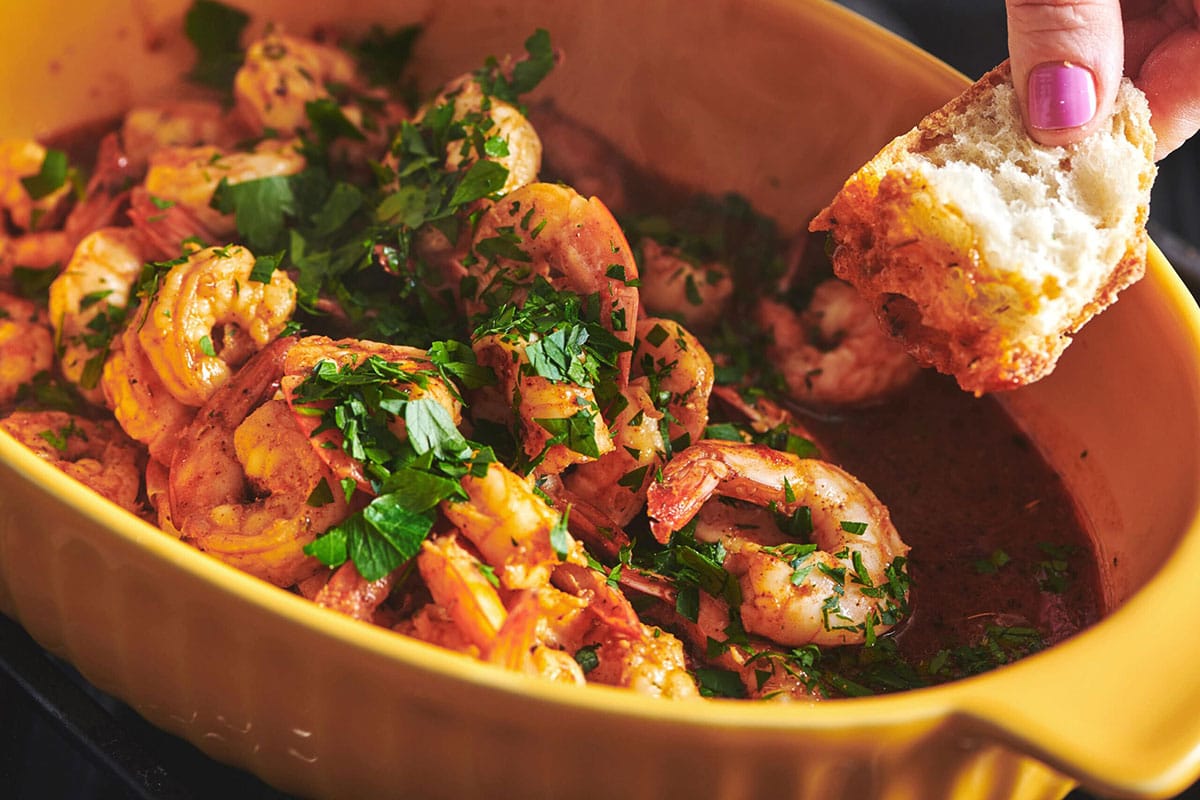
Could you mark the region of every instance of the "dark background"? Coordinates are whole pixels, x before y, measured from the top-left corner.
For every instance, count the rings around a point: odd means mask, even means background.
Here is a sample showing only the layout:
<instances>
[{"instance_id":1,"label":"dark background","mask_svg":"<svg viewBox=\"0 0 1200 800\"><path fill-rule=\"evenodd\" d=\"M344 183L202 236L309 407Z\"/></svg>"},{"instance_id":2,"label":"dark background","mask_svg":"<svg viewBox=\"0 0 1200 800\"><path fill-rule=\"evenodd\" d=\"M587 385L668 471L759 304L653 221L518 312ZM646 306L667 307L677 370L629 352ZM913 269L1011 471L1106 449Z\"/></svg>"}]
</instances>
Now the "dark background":
<instances>
[{"instance_id":1,"label":"dark background","mask_svg":"<svg viewBox=\"0 0 1200 800\"><path fill-rule=\"evenodd\" d=\"M124 705L90 687L72 668L42 651L19 626L0 615L0 796L20 800L122 800L129 798L173 799L218 797L284 800L285 796L244 773L210 761L190 745L153 728ZM1006 56L1004 6L1002 0L844 0L846 5L901 34L975 79ZM1151 206L1151 235L1195 293L1200 286L1200 136L1161 162ZM1076 790L1067 800L1092 800L1095 796ZM1200 800L1199 784L1179 797Z\"/></svg>"}]
</instances>

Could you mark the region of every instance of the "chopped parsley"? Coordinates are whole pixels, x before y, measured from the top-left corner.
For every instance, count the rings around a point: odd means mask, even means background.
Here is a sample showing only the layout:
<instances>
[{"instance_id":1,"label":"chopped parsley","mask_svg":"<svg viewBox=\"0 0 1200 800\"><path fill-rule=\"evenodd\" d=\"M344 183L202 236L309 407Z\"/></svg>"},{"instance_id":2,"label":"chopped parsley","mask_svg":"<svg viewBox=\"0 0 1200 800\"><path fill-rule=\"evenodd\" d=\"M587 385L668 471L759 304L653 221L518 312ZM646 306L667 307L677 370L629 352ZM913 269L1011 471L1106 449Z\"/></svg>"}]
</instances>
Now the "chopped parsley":
<instances>
[{"instance_id":1,"label":"chopped parsley","mask_svg":"<svg viewBox=\"0 0 1200 800\"><path fill-rule=\"evenodd\" d=\"M1046 558L1037 562L1035 568L1039 586L1043 591L1056 594L1061 594L1067 589L1074 575L1071 566L1071 559L1078 553L1078 548L1068 544L1057 544L1049 542L1038 542L1038 548Z\"/></svg>"},{"instance_id":2,"label":"chopped parsley","mask_svg":"<svg viewBox=\"0 0 1200 800\"><path fill-rule=\"evenodd\" d=\"M69 444L68 440L73 437L86 441L87 437L86 432L75 424L75 420L71 419L67 424L56 429L41 430L38 435L55 449L61 452L66 452Z\"/></svg>"},{"instance_id":3,"label":"chopped parsley","mask_svg":"<svg viewBox=\"0 0 1200 800\"><path fill-rule=\"evenodd\" d=\"M31 199L36 201L46 197L66 185L72 172L65 152L52 148L46 150L41 166L36 174L20 179L22 185Z\"/></svg>"},{"instance_id":4,"label":"chopped parsley","mask_svg":"<svg viewBox=\"0 0 1200 800\"><path fill-rule=\"evenodd\" d=\"M240 43L242 34L250 19L246 12L215 0L194 0L185 15L184 32L196 51L196 61L188 75L189 79L196 83L232 94L233 79L244 59L244 53Z\"/></svg>"},{"instance_id":5,"label":"chopped parsley","mask_svg":"<svg viewBox=\"0 0 1200 800\"><path fill-rule=\"evenodd\" d=\"M997 572L1011 561L1011 556L1002 549L997 548L985 558L978 559L973 562L974 569L979 574L993 574Z\"/></svg>"},{"instance_id":6,"label":"chopped parsley","mask_svg":"<svg viewBox=\"0 0 1200 800\"><path fill-rule=\"evenodd\" d=\"M331 568L351 559L366 580L377 580L413 557L434 524L437 505L444 500L461 500L467 497L459 482L466 474L482 474L493 457L489 450L462 437L445 407L430 397L412 391L428 387L430 380L438 377L436 370L412 372L372 354L357 363L340 366L326 359L318 363L308 378L295 391L293 401L298 408L309 408L322 419L313 436L333 429L341 435L341 449L362 465L375 495L363 509L329 530L304 549ZM396 432L402 420L404 437Z\"/></svg>"},{"instance_id":7,"label":"chopped parsley","mask_svg":"<svg viewBox=\"0 0 1200 800\"><path fill-rule=\"evenodd\" d=\"M614 381L618 355L631 349L599 322L597 297L582 297L572 292L555 290L541 275L535 277L522 304L508 302L501 304L479 322L472 334L473 341L491 335L499 335L514 343L524 343L523 349L531 373L555 382L569 383L590 388Z\"/></svg>"},{"instance_id":8,"label":"chopped parsley","mask_svg":"<svg viewBox=\"0 0 1200 800\"><path fill-rule=\"evenodd\" d=\"M676 610L685 618L695 622L699 608L698 592L703 591L712 596L724 599L731 609L739 608L742 600L740 583L723 567L726 551L722 544L700 542L694 538L695 520L674 532L664 547L641 540L631 557L631 566L647 570L671 581L677 590Z\"/></svg>"},{"instance_id":9,"label":"chopped parsley","mask_svg":"<svg viewBox=\"0 0 1200 800\"><path fill-rule=\"evenodd\" d=\"M508 178L508 169L494 159L503 152L492 129L495 123L487 112L491 97L517 105L519 96L534 89L555 63L547 31L537 30L526 42L527 58L513 65L511 77L505 74L494 57L472 75L483 94L481 108L460 114L453 95L428 108L417 121L403 121L389 151L395 166L380 167L378 177L382 186L393 187L377 206L376 220L390 232L385 245L394 251L397 264L405 269L417 256L414 245L418 231L427 226L438 229L450 242L457 242L472 206L477 200L496 197ZM453 151L459 155L455 166L448 163L447 153Z\"/></svg>"}]
</instances>

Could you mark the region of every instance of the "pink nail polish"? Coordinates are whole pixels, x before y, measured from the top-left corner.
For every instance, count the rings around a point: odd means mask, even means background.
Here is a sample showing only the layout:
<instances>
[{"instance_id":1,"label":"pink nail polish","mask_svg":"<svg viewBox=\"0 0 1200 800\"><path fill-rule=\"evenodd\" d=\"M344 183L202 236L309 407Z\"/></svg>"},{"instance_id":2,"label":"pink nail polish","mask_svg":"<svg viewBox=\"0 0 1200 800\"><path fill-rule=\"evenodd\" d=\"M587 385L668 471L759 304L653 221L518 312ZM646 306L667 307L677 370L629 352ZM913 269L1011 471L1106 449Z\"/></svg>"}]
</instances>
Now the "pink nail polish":
<instances>
[{"instance_id":1,"label":"pink nail polish","mask_svg":"<svg viewBox=\"0 0 1200 800\"><path fill-rule=\"evenodd\" d=\"M1067 62L1047 62L1034 67L1029 76L1028 85L1029 121L1034 128L1049 130L1073 128L1083 125L1093 118L1097 105L1095 83L1091 72L1086 68Z\"/></svg>"}]
</instances>

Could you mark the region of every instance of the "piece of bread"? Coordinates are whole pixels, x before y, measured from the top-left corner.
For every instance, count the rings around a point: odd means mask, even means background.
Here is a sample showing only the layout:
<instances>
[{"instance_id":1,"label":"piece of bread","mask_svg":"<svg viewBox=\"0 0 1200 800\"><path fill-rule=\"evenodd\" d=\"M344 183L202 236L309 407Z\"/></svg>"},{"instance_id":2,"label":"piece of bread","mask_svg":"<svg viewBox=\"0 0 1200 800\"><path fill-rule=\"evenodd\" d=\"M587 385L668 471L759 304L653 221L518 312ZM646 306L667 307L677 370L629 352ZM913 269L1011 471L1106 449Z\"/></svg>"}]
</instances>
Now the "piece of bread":
<instances>
[{"instance_id":1,"label":"piece of bread","mask_svg":"<svg viewBox=\"0 0 1200 800\"><path fill-rule=\"evenodd\" d=\"M1153 156L1155 141L1145 95L1123 78L1111 122L1078 144L1061 148L1038 145L1025 132L1007 61L887 146L847 181L832 203L811 222L810 230L831 232L833 270L867 297L883 325L922 363L954 376L962 388L977 394L1025 385L1048 374L1076 331L1144 274L1150 189L1156 172Z\"/></svg>"}]
</instances>

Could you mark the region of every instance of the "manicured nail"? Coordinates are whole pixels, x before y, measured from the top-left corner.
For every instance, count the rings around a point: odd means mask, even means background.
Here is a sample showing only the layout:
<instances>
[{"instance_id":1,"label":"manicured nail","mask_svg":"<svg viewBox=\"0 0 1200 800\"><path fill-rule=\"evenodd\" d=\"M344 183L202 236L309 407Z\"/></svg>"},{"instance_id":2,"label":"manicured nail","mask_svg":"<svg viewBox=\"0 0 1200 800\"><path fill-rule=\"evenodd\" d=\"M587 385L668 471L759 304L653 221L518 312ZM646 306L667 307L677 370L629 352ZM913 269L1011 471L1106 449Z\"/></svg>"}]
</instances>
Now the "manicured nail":
<instances>
[{"instance_id":1,"label":"manicured nail","mask_svg":"<svg viewBox=\"0 0 1200 800\"><path fill-rule=\"evenodd\" d=\"M1095 83L1090 70L1069 62L1047 62L1034 67L1029 76L1028 87L1029 117L1031 126L1045 130L1067 129L1081 126L1090 121L1095 114L1097 105Z\"/></svg>"}]
</instances>

